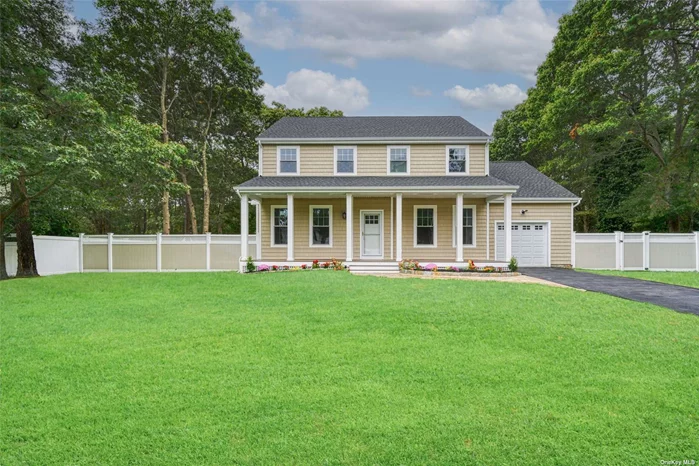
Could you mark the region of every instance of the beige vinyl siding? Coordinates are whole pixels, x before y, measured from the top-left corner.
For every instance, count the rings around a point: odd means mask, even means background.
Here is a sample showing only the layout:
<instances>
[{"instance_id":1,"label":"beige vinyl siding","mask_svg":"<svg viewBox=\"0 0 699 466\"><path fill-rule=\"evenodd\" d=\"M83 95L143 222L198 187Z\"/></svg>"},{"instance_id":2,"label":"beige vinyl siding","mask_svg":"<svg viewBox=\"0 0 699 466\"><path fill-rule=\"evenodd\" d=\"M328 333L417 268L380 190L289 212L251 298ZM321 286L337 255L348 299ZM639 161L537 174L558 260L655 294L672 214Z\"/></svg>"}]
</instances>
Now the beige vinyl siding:
<instances>
[{"instance_id":1,"label":"beige vinyl siding","mask_svg":"<svg viewBox=\"0 0 699 466\"><path fill-rule=\"evenodd\" d=\"M403 198L403 258L407 259L443 261L456 261L456 249L454 245L454 216L456 200L449 198ZM437 206L437 247L415 247L414 242L415 221L414 216L415 206ZM464 205L474 205L476 209L476 247L464 247L464 259L485 260L486 246L486 235L485 230L486 220L485 203L483 199L464 198Z\"/></svg>"},{"instance_id":2,"label":"beige vinyl siding","mask_svg":"<svg viewBox=\"0 0 699 466\"><path fill-rule=\"evenodd\" d=\"M295 198L294 203L294 259L298 261L310 261L314 259L327 260L334 258L344 260L346 256L346 221L342 218L342 214L345 210L346 202L344 198ZM276 205L286 206L286 197L277 199L263 199L261 209L261 224L262 236L261 240L262 252L262 260L286 261L287 257L287 247L271 247L272 231L272 219L271 206ZM332 246L310 246L310 205L319 206L332 206Z\"/></svg>"},{"instance_id":3,"label":"beige vinyl siding","mask_svg":"<svg viewBox=\"0 0 699 466\"><path fill-rule=\"evenodd\" d=\"M391 231L390 227L391 211L391 197L372 198L366 197L354 197L353 202L353 260L360 260L361 256L360 240L362 231L361 228L361 210L367 210L383 211L383 260L391 260L390 235Z\"/></svg>"},{"instance_id":4,"label":"beige vinyl siding","mask_svg":"<svg viewBox=\"0 0 699 466\"><path fill-rule=\"evenodd\" d=\"M551 266L571 265L571 203L531 204L512 203L512 220L525 222L550 221L550 228L551 246L550 244ZM504 220L504 209L502 203L491 203L490 212L490 254L491 260L495 260L495 239L494 222ZM525 215L520 214L523 209L527 210Z\"/></svg>"},{"instance_id":5,"label":"beige vinyl siding","mask_svg":"<svg viewBox=\"0 0 699 466\"><path fill-rule=\"evenodd\" d=\"M410 176L442 176L446 174L446 150L447 144L410 144ZM334 176L334 145L308 145L300 145L300 176ZM387 176L387 145L361 144L357 146L357 175L364 176ZM485 144L470 144L469 149L469 165L470 175L479 176L485 175ZM277 176L277 145L263 144L263 176Z\"/></svg>"}]
</instances>

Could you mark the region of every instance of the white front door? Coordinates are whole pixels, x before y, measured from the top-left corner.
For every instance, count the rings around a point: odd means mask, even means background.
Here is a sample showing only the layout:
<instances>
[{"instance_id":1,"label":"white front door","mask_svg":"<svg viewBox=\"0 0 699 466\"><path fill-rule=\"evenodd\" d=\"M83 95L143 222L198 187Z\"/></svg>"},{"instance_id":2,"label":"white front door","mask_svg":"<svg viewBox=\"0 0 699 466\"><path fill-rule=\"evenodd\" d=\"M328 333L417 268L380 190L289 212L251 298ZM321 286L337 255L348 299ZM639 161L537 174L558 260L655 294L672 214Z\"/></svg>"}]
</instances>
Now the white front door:
<instances>
[{"instance_id":1,"label":"white front door","mask_svg":"<svg viewBox=\"0 0 699 466\"><path fill-rule=\"evenodd\" d=\"M361 258L383 258L382 244L383 211L361 211Z\"/></svg>"},{"instance_id":2,"label":"white front door","mask_svg":"<svg viewBox=\"0 0 699 466\"><path fill-rule=\"evenodd\" d=\"M522 223L518 222L512 224L512 254L517 260L519 265L524 267L529 266L547 266L549 250L548 245L548 225L545 223ZM496 232L496 260L504 260L505 251L504 238L504 224L498 221Z\"/></svg>"}]
</instances>

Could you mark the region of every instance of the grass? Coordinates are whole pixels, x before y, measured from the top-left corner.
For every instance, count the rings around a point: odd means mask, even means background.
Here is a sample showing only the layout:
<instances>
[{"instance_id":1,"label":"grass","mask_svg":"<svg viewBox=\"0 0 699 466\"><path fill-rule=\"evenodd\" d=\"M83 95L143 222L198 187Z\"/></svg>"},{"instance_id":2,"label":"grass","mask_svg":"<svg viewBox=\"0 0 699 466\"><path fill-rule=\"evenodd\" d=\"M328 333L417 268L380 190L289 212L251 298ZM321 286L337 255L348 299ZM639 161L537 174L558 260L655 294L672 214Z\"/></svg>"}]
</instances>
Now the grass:
<instances>
[{"instance_id":1,"label":"grass","mask_svg":"<svg viewBox=\"0 0 699 466\"><path fill-rule=\"evenodd\" d=\"M605 275L619 276L631 278L658 282L697 288L699 288L699 273L695 272L678 272L646 271L627 271L605 270L583 270L581 271Z\"/></svg>"},{"instance_id":2,"label":"grass","mask_svg":"<svg viewBox=\"0 0 699 466\"><path fill-rule=\"evenodd\" d=\"M1 464L528 464L537 465L620 464L658 464L661 459L699 459L699 319L695 316L588 292L535 285L350 276L342 271L241 275L231 273L79 274L0 283L2 387L0 426Z\"/></svg>"}]
</instances>

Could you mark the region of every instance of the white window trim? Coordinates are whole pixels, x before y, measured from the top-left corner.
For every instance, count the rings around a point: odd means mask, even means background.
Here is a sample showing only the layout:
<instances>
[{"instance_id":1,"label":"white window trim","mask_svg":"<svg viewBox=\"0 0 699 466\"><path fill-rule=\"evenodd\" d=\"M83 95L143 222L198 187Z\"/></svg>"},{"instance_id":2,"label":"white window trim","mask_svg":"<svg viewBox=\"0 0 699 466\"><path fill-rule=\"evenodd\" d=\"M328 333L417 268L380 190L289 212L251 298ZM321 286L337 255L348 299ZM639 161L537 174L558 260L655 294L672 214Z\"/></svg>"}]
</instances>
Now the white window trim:
<instances>
[{"instance_id":1,"label":"white window trim","mask_svg":"<svg viewBox=\"0 0 699 466\"><path fill-rule=\"evenodd\" d=\"M470 145L448 145L445 149L445 167L446 175L451 176L466 176L470 174ZM465 149L465 172L449 172L449 149Z\"/></svg>"},{"instance_id":2,"label":"white window trim","mask_svg":"<svg viewBox=\"0 0 699 466\"><path fill-rule=\"evenodd\" d=\"M300 146L277 146L276 167L278 176L296 176L300 175ZM290 173L282 173L280 170L280 151L283 149L296 149L296 172Z\"/></svg>"},{"instance_id":3,"label":"white window trim","mask_svg":"<svg viewBox=\"0 0 699 466\"><path fill-rule=\"evenodd\" d=\"M333 210L332 205L309 205L309 247L314 248L331 248L333 245ZM329 209L329 244L325 245L321 244L313 244L313 209L317 208L325 208Z\"/></svg>"},{"instance_id":4,"label":"white window trim","mask_svg":"<svg viewBox=\"0 0 699 466\"><path fill-rule=\"evenodd\" d=\"M438 248L437 241L438 239L437 234L438 216L437 205L414 205L413 214L413 244L414 248ZM433 233L434 245L417 245L417 209L433 209Z\"/></svg>"},{"instance_id":5,"label":"white window trim","mask_svg":"<svg viewBox=\"0 0 699 466\"><path fill-rule=\"evenodd\" d=\"M469 208L473 210L473 226L472 224L473 232L473 244L469 245L463 245L463 249L470 248L476 248L477 240L476 236L477 228L477 214L476 205L463 205L463 209ZM453 213L452 238L452 247L456 248L456 230L457 220L456 205L452 206Z\"/></svg>"},{"instance_id":6,"label":"white window trim","mask_svg":"<svg viewBox=\"0 0 699 466\"><path fill-rule=\"evenodd\" d=\"M271 205L270 208L270 247L277 248L287 248L287 244L275 244L275 234L274 230L275 226L275 218L274 213L275 209L287 209L288 213L288 205ZM288 238L288 232L287 233L287 240ZM288 230L288 224L286 229Z\"/></svg>"},{"instance_id":7,"label":"white window trim","mask_svg":"<svg viewBox=\"0 0 699 466\"><path fill-rule=\"evenodd\" d=\"M349 176L357 174L357 146L334 146L334 175L339 176ZM349 173L341 173L337 171L338 156L337 149L353 149L354 154L353 157L353 172Z\"/></svg>"},{"instance_id":8,"label":"white window trim","mask_svg":"<svg viewBox=\"0 0 699 466\"><path fill-rule=\"evenodd\" d=\"M387 176L410 176L410 158L411 146L407 145L391 145L387 147ZM406 173L396 173L390 171L390 164L391 162L390 157L391 153L391 149L406 149Z\"/></svg>"}]
</instances>

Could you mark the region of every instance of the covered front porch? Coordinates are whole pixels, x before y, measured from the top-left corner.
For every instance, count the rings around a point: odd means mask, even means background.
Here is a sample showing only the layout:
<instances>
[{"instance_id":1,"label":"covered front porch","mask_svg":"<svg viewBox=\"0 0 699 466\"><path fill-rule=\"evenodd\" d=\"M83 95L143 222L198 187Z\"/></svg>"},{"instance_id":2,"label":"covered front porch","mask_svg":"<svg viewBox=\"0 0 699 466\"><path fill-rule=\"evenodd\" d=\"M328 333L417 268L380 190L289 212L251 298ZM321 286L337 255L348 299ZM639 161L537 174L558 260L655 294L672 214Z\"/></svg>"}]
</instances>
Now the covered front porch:
<instances>
[{"instance_id":1,"label":"covered front porch","mask_svg":"<svg viewBox=\"0 0 699 466\"><path fill-rule=\"evenodd\" d=\"M379 192L375 191L357 190L350 192L306 192L296 189L286 193L272 192L241 192L241 243L245 246L249 225L249 208L255 208L260 245L253 260L257 264L296 266L309 265L313 260L326 261L333 259L341 260L353 270L396 270L402 259L410 259L443 267L462 267L470 259L478 266L506 267L512 254L512 187L496 189L424 190ZM504 234L496 260L495 230L498 223ZM490 202L497 202L504 207L498 210L501 215L491 215ZM241 272L244 268L249 253L244 246L241 251Z\"/></svg>"}]
</instances>

